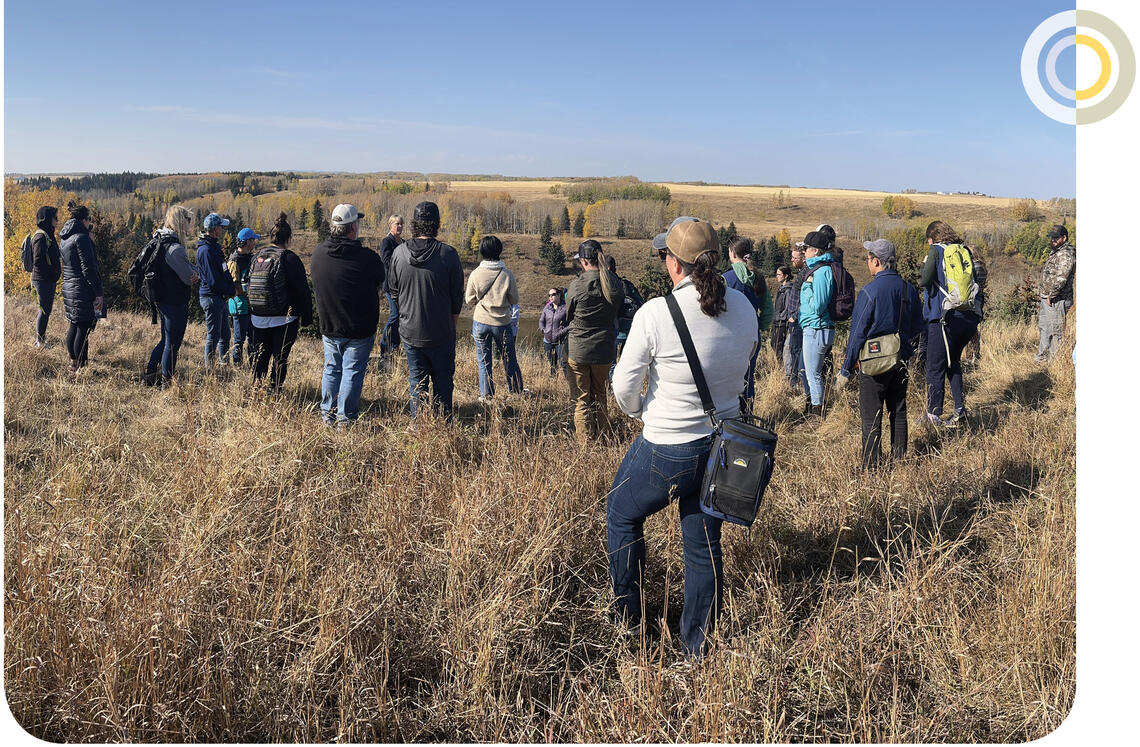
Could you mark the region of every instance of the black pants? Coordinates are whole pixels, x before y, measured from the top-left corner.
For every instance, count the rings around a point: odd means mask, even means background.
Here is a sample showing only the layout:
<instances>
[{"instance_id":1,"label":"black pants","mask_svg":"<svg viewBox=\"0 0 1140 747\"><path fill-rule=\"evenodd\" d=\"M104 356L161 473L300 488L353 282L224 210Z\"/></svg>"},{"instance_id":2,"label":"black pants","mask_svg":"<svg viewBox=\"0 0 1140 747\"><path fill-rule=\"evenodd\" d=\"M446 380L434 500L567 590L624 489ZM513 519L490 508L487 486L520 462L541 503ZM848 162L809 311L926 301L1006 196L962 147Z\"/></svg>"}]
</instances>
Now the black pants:
<instances>
[{"instance_id":1,"label":"black pants","mask_svg":"<svg viewBox=\"0 0 1140 747\"><path fill-rule=\"evenodd\" d=\"M66 345L70 359L73 363L77 363L77 368L87 365L88 341L89 335L96 325L96 320L78 323L70 322L66 338Z\"/></svg>"},{"instance_id":2,"label":"black pants","mask_svg":"<svg viewBox=\"0 0 1140 747\"><path fill-rule=\"evenodd\" d=\"M903 457L907 451L908 433L906 413L906 399L908 382L906 367L877 376L859 375L859 396L862 431L862 464L865 469L876 466L882 461L881 444L883 410L885 406L889 418L891 442L891 457L897 459Z\"/></svg>"},{"instance_id":3,"label":"black pants","mask_svg":"<svg viewBox=\"0 0 1140 747\"><path fill-rule=\"evenodd\" d=\"M299 329L299 319L284 325L266 328L252 327L253 349L253 378L256 383L264 378L269 370L272 359L272 369L269 386L270 391L279 391L286 377L288 365L288 357L292 347L297 338Z\"/></svg>"},{"instance_id":4,"label":"black pants","mask_svg":"<svg viewBox=\"0 0 1140 747\"><path fill-rule=\"evenodd\" d=\"M36 321L36 340L41 343L45 342L49 318L53 308L56 282L50 281L33 280L32 283L37 294L39 310Z\"/></svg>"},{"instance_id":5,"label":"black pants","mask_svg":"<svg viewBox=\"0 0 1140 747\"><path fill-rule=\"evenodd\" d=\"M787 323L782 324L773 324L770 341L772 348L776 355L778 363L782 361L783 350L787 334Z\"/></svg>"}]
</instances>

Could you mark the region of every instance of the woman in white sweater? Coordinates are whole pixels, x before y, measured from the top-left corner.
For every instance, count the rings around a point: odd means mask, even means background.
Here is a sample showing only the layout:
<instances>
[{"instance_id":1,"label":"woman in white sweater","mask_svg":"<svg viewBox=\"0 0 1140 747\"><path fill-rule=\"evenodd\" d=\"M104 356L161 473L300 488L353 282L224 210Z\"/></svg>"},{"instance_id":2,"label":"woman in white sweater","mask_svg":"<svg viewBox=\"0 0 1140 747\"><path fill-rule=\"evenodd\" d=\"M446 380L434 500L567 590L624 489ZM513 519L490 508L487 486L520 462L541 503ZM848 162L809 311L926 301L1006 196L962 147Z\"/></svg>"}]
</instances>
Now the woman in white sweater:
<instances>
[{"instance_id":1,"label":"woman in white sweater","mask_svg":"<svg viewBox=\"0 0 1140 747\"><path fill-rule=\"evenodd\" d=\"M479 373L480 401L484 402L495 394L492 370L492 344L504 361L508 392L520 394L523 390L522 373L516 358L515 337L511 308L520 301L515 275L501 262L502 243L496 236L483 236L480 242L481 264L472 271L467 283L465 295L466 303L474 306L472 332L476 347Z\"/></svg>"},{"instance_id":2,"label":"woman in white sweater","mask_svg":"<svg viewBox=\"0 0 1140 747\"><path fill-rule=\"evenodd\" d=\"M619 616L632 623L641 622L641 582L645 566L644 520L676 499L680 513L684 558L684 604L681 621L681 640L687 653L701 656L721 605L723 572L720 542L722 521L700 512L698 497L715 427L703 410L693 376L664 297L649 300L635 315L623 354L614 371L612 392L625 414L642 420L645 428L629 448L615 476L607 501L607 523L609 568ZM673 226L665 238L667 249L660 251L703 369L719 420L737 416L756 337L756 311L741 292L727 289L716 268L720 244L710 223L693 219Z\"/></svg>"}]
</instances>

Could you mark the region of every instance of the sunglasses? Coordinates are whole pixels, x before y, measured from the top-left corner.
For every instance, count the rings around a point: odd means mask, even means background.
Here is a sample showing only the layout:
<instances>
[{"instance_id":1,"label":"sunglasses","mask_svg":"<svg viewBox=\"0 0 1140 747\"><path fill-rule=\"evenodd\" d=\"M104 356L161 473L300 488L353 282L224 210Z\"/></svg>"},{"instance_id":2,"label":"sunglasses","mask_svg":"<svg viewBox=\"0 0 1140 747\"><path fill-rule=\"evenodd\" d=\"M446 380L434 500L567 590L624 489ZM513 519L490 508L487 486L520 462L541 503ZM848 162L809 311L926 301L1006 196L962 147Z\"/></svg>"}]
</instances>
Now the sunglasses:
<instances>
[{"instance_id":1,"label":"sunglasses","mask_svg":"<svg viewBox=\"0 0 1140 747\"><path fill-rule=\"evenodd\" d=\"M669 253L669 249L658 249L657 252L660 260L663 261L665 260Z\"/></svg>"}]
</instances>

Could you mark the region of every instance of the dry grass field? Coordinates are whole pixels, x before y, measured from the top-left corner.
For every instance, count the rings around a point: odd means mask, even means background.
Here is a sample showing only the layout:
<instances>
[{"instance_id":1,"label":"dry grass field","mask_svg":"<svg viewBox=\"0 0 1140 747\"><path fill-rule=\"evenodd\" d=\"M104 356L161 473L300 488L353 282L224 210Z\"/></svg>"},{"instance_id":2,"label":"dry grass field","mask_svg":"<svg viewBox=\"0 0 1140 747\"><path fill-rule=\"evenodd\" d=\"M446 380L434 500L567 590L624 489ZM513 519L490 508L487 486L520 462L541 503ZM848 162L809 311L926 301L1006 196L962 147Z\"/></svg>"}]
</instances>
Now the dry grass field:
<instances>
[{"instance_id":1,"label":"dry grass field","mask_svg":"<svg viewBox=\"0 0 1140 747\"><path fill-rule=\"evenodd\" d=\"M75 381L67 375L61 308L53 317L51 350L30 348L33 302L9 295L4 316L5 686L12 714L32 734L51 741L481 741L532 742L815 741L995 742L1032 740L1050 732L1065 718L1074 696L1075 512L1074 374L1066 352L1047 368L1033 364L1034 328L984 324L982 356L967 372L968 426L941 434L913 426L907 459L870 475L859 472L855 395L845 394L820 425L803 424L769 353L758 366L758 410L780 433L776 473L755 527L725 527L726 607L712 653L699 662L682 659L673 637L680 611L682 566L677 515L669 510L649 520L647 604L653 623L640 635L608 622L604 506L610 479L638 426L619 415L608 438L587 453L573 446L565 383L548 378L538 355L522 355L524 377L534 396L479 406L472 343L459 341L455 423L426 420L409 427L404 366L366 378L361 422L351 431L329 431L317 419L321 346L307 338L296 347L284 397L272 400L250 391L244 375L207 377L200 370L202 326L189 326L177 385L158 391L138 383L139 368L159 334L146 318L115 313L92 334L91 365ZM910 420L922 412L922 378L912 376Z\"/></svg>"}]
</instances>

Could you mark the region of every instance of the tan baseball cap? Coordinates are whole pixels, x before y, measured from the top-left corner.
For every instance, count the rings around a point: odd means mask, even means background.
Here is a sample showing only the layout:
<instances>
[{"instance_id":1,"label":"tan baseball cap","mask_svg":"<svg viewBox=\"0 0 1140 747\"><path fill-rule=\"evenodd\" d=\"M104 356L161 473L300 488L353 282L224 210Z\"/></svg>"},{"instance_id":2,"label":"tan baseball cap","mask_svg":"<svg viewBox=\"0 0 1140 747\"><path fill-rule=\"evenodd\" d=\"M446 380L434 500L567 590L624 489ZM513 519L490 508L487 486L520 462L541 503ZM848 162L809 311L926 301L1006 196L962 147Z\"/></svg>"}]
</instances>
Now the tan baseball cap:
<instances>
[{"instance_id":1,"label":"tan baseball cap","mask_svg":"<svg viewBox=\"0 0 1140 747\"><path fill-rule=\"evenodd\" d=\"M688 264L694 264L700 255L708 251L719 251L720 247L716 232L711 223L701 220L684 221L676 225L670 230L666 238L666 244L669 251L684 262Z\"/></svg>"}]
</instances>

